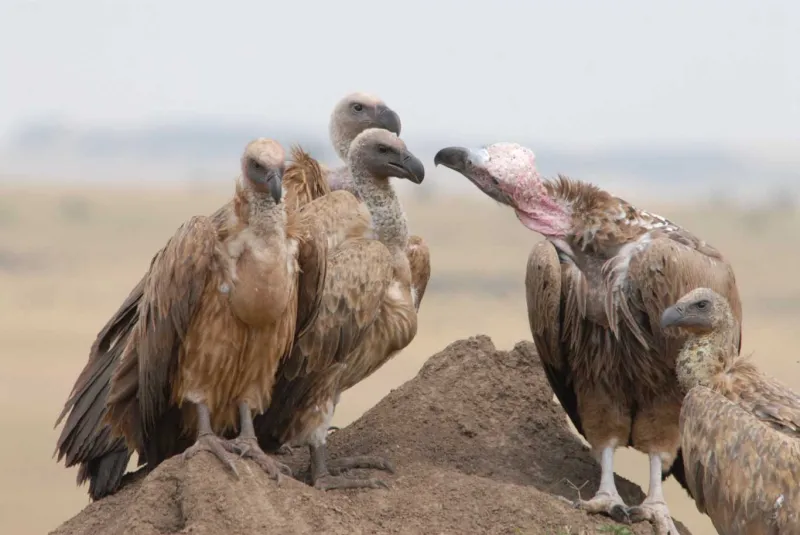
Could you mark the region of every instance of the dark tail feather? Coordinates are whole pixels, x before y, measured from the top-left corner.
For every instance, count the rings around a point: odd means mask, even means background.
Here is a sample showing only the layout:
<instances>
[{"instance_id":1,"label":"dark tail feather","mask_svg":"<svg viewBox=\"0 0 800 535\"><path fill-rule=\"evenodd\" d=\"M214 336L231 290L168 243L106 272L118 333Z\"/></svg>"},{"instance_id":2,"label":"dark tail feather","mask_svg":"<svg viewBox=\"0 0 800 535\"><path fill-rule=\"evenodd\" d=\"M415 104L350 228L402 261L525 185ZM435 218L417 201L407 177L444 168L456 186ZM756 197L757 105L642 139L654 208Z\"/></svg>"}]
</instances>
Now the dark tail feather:
<instances>
[{"instance_id":1,"label":"dark tail feather","mask_svg":"<svg viewBox=\"0 0 800 535\"><path fill-rule=\"evenodd\" d=\"M112 451L100 457L81 464L78 473L77 480L78 486L89 479L89 494L92 500L98 500L117 491L119 487L131 456L127 449L123 451Z\"/></svg>"},{"instance_id":2,"label":"dark tail feather","mask_svg":"<svg viewBox=\"0 0 800 535\"><path fill-rule=\"evenodd\" d=\"M688 486L685 473L684 463L681 450L679 449L674 462L668 471L662 474L662 481L667 479L671 474L685 490L690 497L694 498Z\"/></svg>"}]
</instances>

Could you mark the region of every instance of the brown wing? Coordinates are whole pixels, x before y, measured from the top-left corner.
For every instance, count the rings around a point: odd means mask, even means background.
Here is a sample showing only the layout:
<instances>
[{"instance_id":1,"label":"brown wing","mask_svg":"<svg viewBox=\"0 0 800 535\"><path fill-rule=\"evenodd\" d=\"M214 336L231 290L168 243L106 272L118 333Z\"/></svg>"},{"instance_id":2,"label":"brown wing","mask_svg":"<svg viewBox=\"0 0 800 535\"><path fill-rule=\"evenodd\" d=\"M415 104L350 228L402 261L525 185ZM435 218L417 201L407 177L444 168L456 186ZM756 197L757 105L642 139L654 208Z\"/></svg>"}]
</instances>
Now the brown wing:
<instances>
[{"instance_id":1,"label":"brown wing","mask_svg":"<svg viewBox=\"0 0 800 535\"><path fill-rule=\"evenodd\" d=\"M698 240L689 240L685 231L671 235L658 237L631 256L626 283L622 286L624 293L618 294L621 319L640 340L648 345L657 343L658 338L668 343L660 348L661 354L671 354L678 350L683 337L670 331L665 333L660 330L660 317L664 310L690 291L698 287L710 288L726 298L740 327L739 332L741 342L742 307L733 270L729 263L722 258L716 250ZM649 326L649 332L642 331L638 315L644 315Z\"/></svg>"},{"instance_id":2,"label":"brown wing","mask_svg":"<svg viewBox=\"0 0 800 535\"><path fill-rule=\"evenodd\" d=\"M525 280L528 315L532 336L548 380L557 398L579 433L583 432L571 370L561 340L564 305L562 297L562 283L569 284L569 280L562 281L562 269L572 269L568 266L562 268L556 249L550 242L544 241L535 245L529 255Z\"/></svg>"},{"instance_id":3,"label":"brown wing","mask_svg":"<svg viewBox=\"0 0 800 535\"><path fill-rule=\"evenodd\" d=\"M747 385L736 384L737 391L736 396L740 399L743 407L752 407L753 415L776 430L796 439L800 439L800 396L786 386L766 375L758 373L755 380L749 380Z\"/></svg>"},{"instance_id":4,"label":"brown wing","mask_svg":"<svg viewBox=\"0 0 800 535\"><path fill-rule=\"evenodd\" d=\"M325 177L325 173L318 162L298 146L293 146L292 151L292 161L288 166L283 176L284 200L287 211L292 212L318 198L328 194L331 190Z\"/></svg>"},{"instance_id":5,"label":"brown wing","mask_svg":"<svg viewBox=\"0 0 800 535\"><path fill-rule=\"evenodd\" d=\"M366 332L378 316L386 292L393 278L391 255L382 243L357 237L348 241L330 254L324 291L316 318L308 330L296 340L290 356L280 365L270 406L266 412L254 419L255 429L263 448L272 449L281 445L287 436L291 436L298 431L289 427L293 425L303 426L295 417L306 409L325 401L336 394L338 374L346 358L357 346Z\"/></svg>"},{"instance_id":6,"label":"brown wing","mask_svg":"<svg viewBox=\"0 0 800 535\"><path fill-rule=\"evenodd\" d=\"M409 237L406 251L411 271L411 281L415 308L418 311L430 278L431 271L430 260L430 254L428 246L420 236L413 235Z\"/></svg>"},{"instance_id":7,"label":"brown wing","mask_svg":"<svg viewBox=\"0 0 800 535\"><path fill-rule=\"evenodd\" d=\"M683 403L680 419L682 453L687 482L698 509L709 515L719 533L800 533L800 480L800 442L759 423L758 419L722 396L704 387L695 387L687 395Z\"/></svg>"},{"instance_id":8,"label":"brown wing","mask_svg":"<svg viewBox=\"0 0 800 535\"><path fill-rule=\"evenodd\" d=\"M146 278L137 320L129 337L119 365L112 378L108 401L108 419L115 431L120 432L141 451L141 441L148 438L167 409L170 398L170 387L180 345L196 310L210 274L218 243L217 234L210 218L198 215L185 223L154 258Z\"/></svg>"},{"instance_id":9,"label":"brown wing","mask_svg":"<svg viewBox=\"0 0 800 535\"><path fill-rule=\"evenodd\" d=\"M374 321L378 314L386 292L393 277L393 271L390 254L384 245L377 241L361 239L353 239L340 246L329 257L326 280L317 316L313 324L304 335L298 338L289 360L298 360L302 362L287 367L287 372L294 369L298 375L324 369L344 359L356 346L364 332Z\"/></svg>"}]
</instances>

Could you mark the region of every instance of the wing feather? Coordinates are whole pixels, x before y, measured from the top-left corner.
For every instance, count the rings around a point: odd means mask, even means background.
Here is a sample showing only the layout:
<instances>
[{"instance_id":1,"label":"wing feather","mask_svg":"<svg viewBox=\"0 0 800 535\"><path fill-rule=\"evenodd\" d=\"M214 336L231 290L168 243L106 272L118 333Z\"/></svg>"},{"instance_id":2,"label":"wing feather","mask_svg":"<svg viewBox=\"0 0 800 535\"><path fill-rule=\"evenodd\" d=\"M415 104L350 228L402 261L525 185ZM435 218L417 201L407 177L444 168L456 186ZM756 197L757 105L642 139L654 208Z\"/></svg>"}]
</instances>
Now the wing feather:
<instances>
[{"instance_id":1,"label":"wing feather","mask_svg":"<svg viewBox=\"0 0 800 535\"><path fill-rule=\"evenodd\" d=\"M618 302L623 311L623 319L629 328L650 345L655 343L653 334L673 342L670 348L659 348L667 354L672 350L677 351L676 342L681 337L673 332L662 332L660 328L660 317L664 310L690 291L698 287L710 288L726 298L740 327L742 319L742 307L732 267L718 252L702 242L689 240L686 232L657 237L639 251L632 254L627 272L627 284L623 286L625 293L619 297ZM635 318L642 313L649 323L650 332L642 332Z\"/></svg>"},{"instance_id":2,"label":"wing feather","mask_svg":"<svg viewBox=\"0 0 800 535\"><path fill-rule=\"evenodd\" d=\"M287 211L292 212L316 199L328 194L331 190L325 177L325 173L320 164L299 146L292 146L292 161L287 167L282 180L284 191L284 201Z\"/></svg>"},{"instance_id":3,"label":"wing feather","mask_svg":"<svg viewBox=\"0 0 800 535\"><path fill-rule=\"evenodd\" d=\"M549 383L560 403L579 433L583 434L582 424L577 404L571 370L561 340L561 328L565 311L562 295L562 286L576 283L574 278L562 274L562 269L570 269L570 267L562 268L556 249L550 242L544 241L536 244L529 255L525 283L529 323L535 344Z\"/></svg>"},{"instance_id":4,"label":"wing feather","mask_svg":"<svg viewBox=\"0 0 800 535\"><path fill-rule=\"evenodd\" d=\"M411 283L414 294L414 305L417 311L418 311L430 278L431 271L430 260L430 252L428 246L420 236L413 235L409 237L406 251L411 271Z\"/></svg>"},{"instance_id":5,"label":"wing feather","mask_svg":"<svg viewBox=\"0 0 800 535\"><path fill-rule=\"evenodd\" d=\"M704 387L695 387L687 395L683 403L680 419L681 443L687 484L699 510L709 516L719 533L800 533L800 461L800 442L761 423L758 418L722 396Z\"/></svg>"},{"instance_id":6,"label":"wing feather","mask_svg":"<svg viewBox=\"0 0 800 535\"><path fill-rule=\"evenodd\" d=\"M376 319L385 295L393 276L391 257L385 246L379 242L363 239L353 239L340 246L330 255L325 286L316 320L311 328L297 340L290 359L298 359L304 363L296 368L304 374L321 370L343 360L358 344L363 334Z\"/></svg>"},{"instance_id":7,"label":"wing feather","mask_svg":"<svg viewBox=\"0 0 800 535\"><path fill-rule=\"evenodd\" d=\"M140 421L142 438L149 436L168 407L170 396L170 385L177 362L178 350L196 310L210 275L218 241L217 234L211 219L204 216L196 216L180 227L163 249L156 254L146 277L142 298L139 305L137 321L128 340L122 360L114 374L108 398L109 417L114 425L127 414L132 396L138 399L138 413L133 421ZM126 436L134 434L129 430Z\"/></svg>"}]
</instances>

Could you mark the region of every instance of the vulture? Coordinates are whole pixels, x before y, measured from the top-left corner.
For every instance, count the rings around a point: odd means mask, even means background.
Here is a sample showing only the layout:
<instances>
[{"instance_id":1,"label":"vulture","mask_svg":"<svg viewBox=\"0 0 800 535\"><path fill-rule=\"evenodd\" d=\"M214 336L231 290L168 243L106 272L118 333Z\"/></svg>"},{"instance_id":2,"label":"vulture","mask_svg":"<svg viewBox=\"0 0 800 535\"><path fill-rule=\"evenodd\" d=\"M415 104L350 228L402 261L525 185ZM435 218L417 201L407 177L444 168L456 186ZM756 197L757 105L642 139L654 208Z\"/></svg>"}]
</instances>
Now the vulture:
<instances>
[{"instance_id":1,"label":"vulture","mask_svg":"<svg viewBox=\"0 0 800 535\"><path fill-rule=\"evenodd\" d=\"M242 158L242 178L237 183L230 223L222 233L209 216L196 216L186 222L152 259L130 333L110 382L105 420L110 424L112 435L124 436L128 448L145 456L151 468L178 451L186 437L197 437L184 454L187 459L200 451L209 451L236 474L229 452L252 459L274 479L289 469L264 453L258 445L251 417L268 408L278 364L292 350L298 322L301 327L313 317L325 275L327 242L305 226L314 221L308 218L288 218L281 201L284 151L276 141L261 138L248 144ZM219 436L238 428L238 436L232 440Z\"/></svg>"},{"instance_id":2,"label":"vulture","mask_svg":"<svg viewBox=\"0 0 800 535\"><path fill-rule=\"evenodd\" d=\"M532 150L514 143L497 143L481 148L446 147L436 154L434 162L459 172L493 200L513 208L521 224L546 238L534 246L528 260L525 284L530 329L547 377L555 395L580 434L586 438L601 466L601 484L595 496L587 501L579 500L575 505L591 513L605 513L622 522L651 521L659 534L676 532L663 496L662 479L672 473L684 486L678 425L682 396L675 375L675 360L686 336L664 333L660 326L661 312L687 291L699 286L711 287L728 298L737 322L741 323L741 305L732 267L715 248L667 219L635 207L593 185L561 176L554 180L544 180L537 171ZM616 447L630 446L649 455L650 479L648 494L642 505L629 508L620 497L614 483L613 457Z\"/></svg>"},{"instance_id":3,"label":"vulture","mask_svg":"<svg viewBox=\"0 0 800 535\"><path fill-rule=\"evenodd\" d=\"M132 454L122 437L111 437L111 427L104 421L111 377L119 362L137 317L137 310L145 289L146 275L138 283L98 334L90 349L88 361L79 375L56 422L56 426L66 420L56 444L57 461L64 460L66 467L78 465L77 485L88 482L90 499L97 500L116 491L120 484ZM355 93L342 98L332 115L329 127L332 142L340 155L347 152L337 147L349 147L349 143L364 130L370 128L384 128L399 134L400 120L397 114L376 97L361 93ZM300 203L308 203L312 192L318 197L331 189L319 184L313 192L297 190L308 186L294 179L291 164L286 168L284 184L284 208L290 213ZM229 201L209 218L220 234L225 234L236 219L233 213L234 203ZM409 248L425 249L424 242L413 236L409 241ZM420 300L425 288L419 280L415 290ZM139 454L138 465L146 464L147 460L145 455Z\"/></svg>"},{"instance_id":4,"label":"vulture","mask_svg":"<svg viewBox=\"0 0 800 535\"><path fill-rule=\"evenodd\" d=\"M392 470L391 464L383 458L365 456L327 460L326 441L332 418L341 393L368 377L413 340L417 330L417 311L422 294L415 294L413 281L422 279L426 285L430 270L427 246L408 249L409 237L401 205L389 181L389 177L399 177L419 185L424 177L424 166L407 148L398 136L384 129L367 129L354 139L347 155L354 188L371 214L373 235L348 239L339 243L329 251L326 280L318 312L309 329L297 337L289 357L282 362L278 372L272 402L266 412L255 418L255 429L263 448L269 451L286 444L308 444L311 456L310 481L317 489L376 488L386 485L379 479L343 477L340 473L351 468L370 468ZM312 171L308 177L320 176Z\"/></svg>"},{"instance_id":5,"label":"vulture","mask_svg":"<svg viewBox=\"0 0 800 535\"><path fill-rule=\"evenodd\" d=\"M696 288L663 312L661 329L677 329L686 333L687 339L677 358L676 372L679 383L686 394L680 414L681 447L687 483L698 509L709 516L718 532L731 535L761 535L784 533L800 533L800 396L778 381L760 372L750 359L739 356L737 323L730 306L723 296L708 288Z\"/></svg>"},{"instance_id":6,"label":"vulture","mask_svg":"<svg viewBox=\"0 0 800 535\"><path fill-rule=\"evenodd\" d=\"M377 96L362 92L356 92L344 96L335 106L329 121L329 134L330 140L337 154L344 162L348 162L348 152L355 137L366 129L373 128L382 128L400 136L401 132L401 121L399 115L386 105L384 101ZM323 167L323 173L332 190L347 190L358 198L358 192L354 185L349 165L345 164L332 169Z\"/></svg>"}]
</instances>

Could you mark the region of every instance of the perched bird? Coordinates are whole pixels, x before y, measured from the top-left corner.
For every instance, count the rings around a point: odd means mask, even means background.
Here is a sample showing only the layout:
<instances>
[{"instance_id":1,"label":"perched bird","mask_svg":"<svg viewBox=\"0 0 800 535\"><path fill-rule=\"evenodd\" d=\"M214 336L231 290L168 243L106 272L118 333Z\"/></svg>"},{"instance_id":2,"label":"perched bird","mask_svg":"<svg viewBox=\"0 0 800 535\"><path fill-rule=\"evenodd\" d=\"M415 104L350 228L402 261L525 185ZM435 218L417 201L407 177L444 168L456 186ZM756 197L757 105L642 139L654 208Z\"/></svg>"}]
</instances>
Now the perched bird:
<instances>
[{"instance_id":1,"label":"perched bird","mask_svg":"<svg viewBox=\"0 0 800 535\"><path fill-rule=\"evenodd\" d=\"M299 309L316 310L318 288L324 279L326 244L324 239L301 241L304 229L288 219L281 203L285 153L277 142L262 138L249 143L242 158L242 179L237 184L233 213L237 219L233 230L221 238L211 218L197 215L181 227L152 261L132 331L111 380L106 418L114 433L125 437L128 447L144 453L151 468L178 451L182 436L197 436L195 443L184 454L188 458L200 451L210 451L235 473L236 469L226 451L253 459L274 479L289 469L265 454L257 444L251 418L269 406L277 365L292 349ZM231 442L218 435L238 428L239 435Z\"/></svg>"},{"instance_id":2,"label":"perched bird","mask_svg":"<svg viewBox=\"0 0 800 535\"><path fill-rule=\"evenodd\" d=\"M687 483L698 509L709 516L718 532L733 535L762 535L784 533L800 533L800 396L778 381L761 373L750 359L739 356L738 327L734 314L725 298L708 288L698 288L690 292L664 311L661 321L661 329L680 329L688 337L677 359L676 374L682 389L687 392L680 414L681 445Z\"/></svg>"},{"instance_id":3,"label":"perched bird","mask_svg":"<svg viewBox=\"0 0 800 535\"><path fill-rule=\"evenodd\" d=\"M741 306L732 268L717 250L671 221L642 210L590 184L559 176L555 181L543 181L536 169L534 152L515 143L498 143L479 149L447 147L435 154L435 162L460 172L489 197L512 208L523 225L547 238L534 246L528 260L526 279L527 302L531 332L551 387L579 433L585 437L601 465L601 485L590 501L579 501L577 505L592 513L604 512L623 522L651 520L659 533L676 533L662 491L662 473L673 473L680 482L683 478L681 461L676 462L680 444L678 422L682 398L675 376L675 359L686 337L662 332L659 325L662 312L680 296L699 285L713 288L730 299L736 320L741 322ZM650 483L647 498L637 507L628 508L618 494L613 477L613 454L618 446L632 446L650 456Z\"/></svg>"},{"instance_id":4,"label":"perched bird","mask_svg":"<svg viewBox=\"0 0 800 535\"><path fill-rule=\"evenodd\" d=\"M328 462L326 458L326 439L335 408L341 393L369 376L413 340L417 330L418 296L414 295L412 280L415 276L426 284L430 271L427 248L418 248L412 257L407 256L408 234L401 206L389 181L390 177L405 178L418 185L424 179L424 166L395 134L383 129L369 129L358 135L352 143L348 157L353 184L371 215L374 239L365 236L346 240L332 247L328 256L327 275L319 312L309 329L298 337L290 355L280 366L270 407L265 413L255 418L255 430L264 449L271 450L288 443L308 444L311 454L311 483L319 489L374 488L385 485L380 480L341 477L338 473L351 468L392 469L389 462L379 457L340 458Z\"/></svg>"},{"instance_id":5,"label":"perched bird","mask_svg":"<svg viewBox=\"0 0 800 535\"><path fill-rule=\"evenodd\" d=\"M361 92L356 92L345 96L338 102L333 111L329 123L329 133L331 142L340 158L347 163L351 144L355 137L367 128L381 128L400 136L401 132L401 121L399 115L385 104L383 100L376 96ZM408 239L406 251L411 263L418 266L412 273L412 289L417 307L423 296L430 276L429 265L429 250L424 240L419 235L411 235ZM346 190L361 200L359 189L355 184L349 163L333 169L321 168L328 186L322 185L317 181L307 182L306 188L314 188L314 197L308 197L312 190L304 196L305 200L324 194L328 191ZM297 185L291 189L300 189ZM296 195L289 195L293 200Z\"/></svg>"},{"instance_id":6,"label":"perched bird","mask_svg":"<svg viewBox=\"0 0 800 535\"><path fill-rule=\"evenodd\" d=\"M335 106L329 121L329 134L330 140L337 154L344 162L348 162L348 152L355 137L365 130L372 128L381 128L400 136L401 132L401 121L399 115L389 107L377 96L362 92L354 92L343 97ZM358 196L353 181L349 165L345 164L332 169L323 166L323 172L332 190L346 190Z\"/></svg>"},{"instance_id":7,"label":"perched bird","mask_svg":"<svg viewBox=\"0 0 800 535\"><path fill-rule=\"evenodd\" d=\"M112 437L110 426L104 423L110 380L137 319L137 309L145 288L146 277L143 277L98 334L90 350L88 361L79 376L56 422L56 426L65 421L56 445L57 461L64 460L66 467L79 465L77 480L79 485L89 480L89 495L94 501L117 491L132 454L122 437ZM330 127L331 140L340 155L346 156L347 149L354 138L367 128L382 128L400 134L400 118L377 97L361 93L354 93L345 97L339 102L331 116ZM306 191L307 185L296 179L289 164L284 183L284 203L288 213L331 190L326 184L314 186L316 190ZM233 201L224 205L210 217L222 240L236 226ZM409 251L427 250L423 242L416 237L409 239ZM420 300L425 289L423 282L428 279L415 280L415 292ZM334 175L344 169L347 183L349 179L348 166L333 170ZM139 455L138 465L148 462L144 455Z\"/></svg>"}]
</instances>

